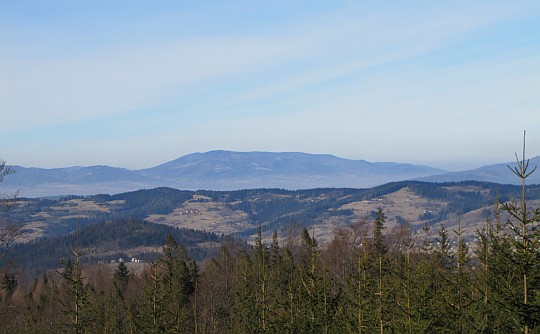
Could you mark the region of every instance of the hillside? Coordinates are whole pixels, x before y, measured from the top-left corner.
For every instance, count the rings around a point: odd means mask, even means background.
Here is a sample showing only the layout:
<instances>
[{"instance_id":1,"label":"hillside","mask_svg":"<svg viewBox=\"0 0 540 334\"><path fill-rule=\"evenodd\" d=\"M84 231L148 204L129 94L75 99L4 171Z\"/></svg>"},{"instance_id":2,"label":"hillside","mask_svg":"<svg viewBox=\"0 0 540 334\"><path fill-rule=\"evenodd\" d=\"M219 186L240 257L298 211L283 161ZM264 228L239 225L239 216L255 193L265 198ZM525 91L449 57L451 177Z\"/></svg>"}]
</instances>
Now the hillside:
<instances>
[{"instance_id":1,"label":"hillside","mask_svg":"<svg viewBox=\"0 0 540 334\"><path fill-rule=\"evenodd\" d=\"M382 207L387 218L388 231L402 224L410 224L415 234L434 237L443 223L449 232L456 227L459 215L465 231L465 239L473 242L475 230L492 215L492 208L498 196L504 201L521 196L519 186L479 182L464 182L439 184L414 181L402 181L366 189L326 188L305 190L261 189L233 191L183 191L167 188L159 188L112 195L76 196L54 199L22 199L9 211L2 213L3 218L22 224L25 233L23 241L35 240L43 237L52 238L73 233L78 225L83 229L89 228L95 235L92 245L95 254L127 252L133 247L119 247L118 243L123 239L133 238L132 231L113 233L127 219L133 219L138 222L146 221L146 227L162 226L173 230L197 230L224 236L228 235L249 241L254 239L257 228L261 226L265 240L269 241L272 232L277 231L281 239L303 227L313 230L317 239L324 243L331 239L335 228L348 226L356 222L371 222L378 207ZM540 185L530 185L526 194L534 206L540 206ZM153 244L142 244L134 247L158 245L165 236L160 231L162 237ZM64 253L74 243L65 241ZM51 253L50 257L56 260L62 253ZM40 246L47 250L52 247Z\"/></svg>"},{"instance_id":2,"label":"hillside","mask_svg":"<svg viewBox=\"0 0 540 334\"><path fill-rule=\"evenodd\" d=\"M190 257L199 261L215 254L221 240L216 234L207 232L174 227L146 222L140 219L129 218L101 222L82 227L78 232L42 238L32 241L15 245L9 254L8 261L13 261L23 269L25 273L31 276L52 268L56 268L60 266L61 261L72 257L71 251L78 243L83 263L91 263L117 261L121 258L128 262L135 258L146 263L156 258L156 253L161 252L168 235L172 235L175 239L186 248Z\"/></svg>"},{"instance_id":3,"label":"hillside","mask_svg":"<svg viewBox=\"0 0 540 334\"><path fill-rule=\"evenodd\" d=\"M50 323L49 318L60 310L71 309L76 291L82 291L88 303L83 305L92 317L99 320L105 314L111 319L119 319L118 328L137 320L134 332L145 332L153 322L152 311L157 304L163 310L177 310L180 302L193 306L183 313L193 317L192 324L215 311L223 321L222 327L235 323L240 309L249 315L263 292L276 312L268 312L276 324L289 324L280 315L289 315L288 309L306 307L296 318L307 319L328 309L334 312L335 333L346 332L350 327L341 310L354 310L349 319L357 319L359 299L372 320L377 317L378 288L383 281L386 292L403 294L388 301L395 308L387 313L394 318L400 309L396 300L414 300L418 314L425 314L427 304L431 311L422 322L419 332L430 332L438 324L437 333L449 328L454 321L443 322L456 307L448 299L460 301L474 324L485 320L484 316L475 318L481 306L483 314L492 313L478 287L484 287L488 263L490 267L490 298L497 298L520 276L522 253L512 247L516 232L510 236L495 234L482 238L484 249L490 250L488 262L484 252L475 255L477 230L492 215L491 210L498 194L503 201L520 196L520 186L475 182L436 184L414 181L392 183L369 189L316 189L297 191L262 189L224 192L199 191L195 192L161 188L114 195L62 198L54 200L25 199L10 211L10 219L28 217L34 219L33 233L47 233L48 237L17 245L10 251L0 293L3 302L17 307L18 322L0 312L6 323L17 325L28 317L30 323L39 316L43 329ZM540 185L528 186L527 195L533 207L540 206ZM82 257L81 261L62 263L62 259L77 260L68 252L77 245ZM445 224L448 238L446 242L436 238L441 223ZM254 326L230 329L230 333L251 333ZM387 217L384 227L370 229L383 214ZM93 332L100 333L108 330L108 322L102 321ZM456 242L456 223L461 218L461 243ZM513 321L493 317L499 321L496 332ZM85 224L77 233L65 234L77 226L75 219ZM297 332L317 332L316 328L302 325ZM457 325L451 332L476 332L478 326L466 331ZM144 260L119 265L119 258ZM513 308L521 299L519 294L507 303ZM259 225L264 231L262 240L254 236ZM273 230L278 232L277 241L268 236ZM251 322L256 325L261 317L254 315ZM499 331L516 333L516 327ZM427 326L427 321L437 316L441 317ZM176 241L187 248L187 257ZM216 318L208 317L207 324L214 324ZM408 332L402 327L396 327L395 332ZM239 241L250 240L253 248ZM274 332L287 332L283 325ZM531 241L533 251L537 252L538 246ZM109 219L116 216L139 218ZM84 290L72 290L72 286L80 286ZM501 314L506 314L510 308L505 306ZM66 317L59 324L71 323ZM229 237L208 231L227 233ZM460 263L460 253L466 260ZM205 230L195 231L186 226Z\"/></svg>"}]
</instances>

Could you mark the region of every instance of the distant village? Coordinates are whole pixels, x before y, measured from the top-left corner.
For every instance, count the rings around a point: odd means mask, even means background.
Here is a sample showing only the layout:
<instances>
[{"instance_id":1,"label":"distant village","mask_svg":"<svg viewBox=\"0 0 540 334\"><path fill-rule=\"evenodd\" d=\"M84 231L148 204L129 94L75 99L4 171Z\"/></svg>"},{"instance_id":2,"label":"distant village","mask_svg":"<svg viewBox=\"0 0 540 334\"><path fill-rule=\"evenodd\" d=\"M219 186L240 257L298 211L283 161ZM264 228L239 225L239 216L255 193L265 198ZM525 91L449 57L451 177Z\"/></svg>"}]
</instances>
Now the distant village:
<instances>
[{"instance_id":1,"label":"distant village","mask_svg":"<svg viewBox=\"0 0 540 334\"><path fill-rule=\"evenodd\" d=\"M121 263L121 262L125 263L130 262L134 263L138 263L145 262L141 259L138 259L134 257L130 259L128 259L120 258L116 260L116 259L111 260L110 263Z\"/></svg>"},{"instance_id":2,"label":"distant village","mask_svg":"<svg viewBox=\"0 0 540 334\"><path fill-rule=\"evenodd\" d=\"M180 211L180 215L201 215L201 212L197 209L187 209Z\"/></svg>"}]
</instances>

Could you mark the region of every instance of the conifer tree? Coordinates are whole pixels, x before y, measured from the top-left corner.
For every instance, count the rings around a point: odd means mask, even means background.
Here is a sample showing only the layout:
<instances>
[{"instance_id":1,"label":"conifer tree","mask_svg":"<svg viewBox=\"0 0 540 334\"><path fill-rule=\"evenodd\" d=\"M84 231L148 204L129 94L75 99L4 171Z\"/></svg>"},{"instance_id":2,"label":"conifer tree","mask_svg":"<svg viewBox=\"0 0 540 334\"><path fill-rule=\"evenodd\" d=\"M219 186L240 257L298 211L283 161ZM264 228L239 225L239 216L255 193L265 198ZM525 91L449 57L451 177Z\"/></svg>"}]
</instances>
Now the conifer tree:
<instances>
[{"instance_id":1,"label":"conifer tree","mask_svg":"<svg viewBox=\"0 0 540 334\"><path fill-rule=\"evenodd\" d=\"M285 333L296 333L300 331L300 320L303 316L300 303L301 289L301 281L299 269L297 267L292 253L290 249L286 247L283 259L283 267L282 276L280 280L280 286L285 290L285 297L283 300L284 315L285 321L283 324Z\"/></svg>"},{"instance_id":2,"label":"conifer tree","mask_svg":"<svg viewBox=\"0 0 540 334\"><path fill-rule=\"evenodd\" d=\"M350 279L349 288L349 292L351 303L355 310L352 323L354 324L355 332L360 334L369 332L368 328L372 328L374 326L369 325L369 314L372 307L373 284L371 284L370 273L371 264L370 263L370 258L369 245L367 241L367 237L364 233L356 246L356 251L355 272ZM349 331L353 332L352 327Z\"/></svg>"},{"instance_id":3,"label":"conifer tree","mask_svg":"<svg viewBox=\"0 0 540 334\"><path fill-rule=\"evenodd\" d=\"M490 291L488 282L491 268L490 257L491 259L490 248L490 242L489 237L492 227L492 223L488 217L483 226L476 231L477 243L474 249L474 253L478 262L478 267L474 276L474 286L477 290L482 298L476 298L474 302L472 315L475 320L476 328L477 332L484 332L488 331L490 314L487 310L489 306L490 298Z\"/></svg>"},{"instance_id":4,"label":"conifer tree","mask_svg":"<svg viewBox=\"0 0 540 334\"><path fill-rule=\"evenodd\" d=\"M268 280L267 325L266 332L287 333L293 333L294 322L294 288L291 290L295 276L294 261L290 256L290 252L286 251L282 255L282 250L279 245L277 231L273 231L272 240L269 251L268 272Z\"/></svg>"},{"instance_id":5,"label":"conifer tree","mask_svg":"<svg viewBox=\"0 0 540 334\"><path fill-rule=\"evenodd\" d=\"M199 320L199 332L204 333L216 333L231 332L238 322L239 313L237 311L239 308L237 295L238 291L236 281L237 277L236 274L238 258L234 252L234 245L230 245L222 244L219 255L214 258L206 260L203 264L201 276L197 288L197 297Z\"/></svg>"},{"instance_id":6,"label":"conifer tree","mask_svg":"<svg viewBox=\"0 0 540 334\"><path fill-rule=\"evenodd\" d=\"M470 282L468 269L469 257L469 252L468 245L464 242L463 237L464 232L461 227L461 215L458 215L458 226L456 231L454 228L454 232L457 237L457 248L455 256L455 271L452 276L452 284L455 288L455 293L450 300L450 304L454 309L456 313L456 321L455 325L458 332L460 333L469 331L469 325L474 322L469 320L470 316L468 311L466 308L470 306L472 302L470 296L466 291L470 291Z\"/></svg>"},{"instance_id":7,"label":"conifer tree","mask_svg":"<svg viewBox=\"0 0 540 334\"><path fill-rule=\"evenodd\" d=\"M509 298L503 301L514 319L518 321L523 332L527 334L534 328L540 325L540 247L538 224L540 220L540 207L529 211L526 196L526 190L525 186L526 180L536 169L529 170L529 161L525 155L525 131L524 134L522 156L521 161L516 154L517 167L509 168L521 180L521 199L517 202L512 201L501 203L502 209L508 216L506 224L511 236L510 241L512 248L510 253L505 255L515 263L515 272L520 275L514 280L515 293L508 296Z\"/></svg>"},{"instance_id":8,"label":"conifer tree","mask_svg":"<svg viewBox=\"0 0 540 334\"><path fill-rule=\"evenodd\" d=\"M303 229L302 236L305 259L303 265L300 270L302 288L301 301L301 306L303 310L304 318L297 319L301 322L300 331L305 332L313 332L328 333L337 329L338 325L337 321L341 295L341 290L334 284L334 280L330 276L327 271L321 256L321 251L313 234L310 236L306 229Z\"/></svg>"},{"instance_id":9,"label":"conifer tree","mask_svg":"<svg viewBox=\"0 0 540 334\"><path fill-rule=\"evenodd\" d=\"M164 319L166 311L165 300L165 294L163 290L163 286L160 283L162 279L162 262L157 260L150 261L147 270L143 273L144 283L144 301L142 309L141 316L138 320L137 327L146 333L156 334L165 332L165 323Z\"/></svg>"},{"instance_id":10,"label":"conifer tree","mask_svg":"<svg viewBox=\"0 0 540 334\"><path fill-rule=\"evenodd\" d=\"M482 281L486 286L488 292L485 312L488 312L490 322L488 322L487 331L492 330L498 332L511 332L520 331L514 324L519 323L513 314L514 306L510 301L518 293L516 287L520 285L516 280L515 264L512 257L513 248L510 235L508 230L503 229L499 221L498 213L496 216L496 220L494 228L489 232L489 265L488 270Z\"/></svg>"},{"instance_id":11,"label":"conifer tree","mask_svg":"<svg viewBox=\"0 0 540 334\"><path fill-rule=\"evenodd\" d=\"M387 269L386 257L388 250L384 237L383 231L386 218L383 212L382 208L378 208L376 214L373 231L373 250L376 258L377 278L377 290L376 295L378 318L378 327L380 333L383 334L385 329L386 322L385 315L385 287L383 282Z\"/></svg>"},{"instance_id":12,"label":"conifer tree","mask_svg":"<svg viewBox=\"0 0 540 334\"><path fill-rule=\"evenodd\" d=\"M405 333L417 333L421 332L417 324L415 304L416 299L413 295L415 289L414 274L415 274L413 265L416 240L411 236L410 226L402 226L400 229L400 241L402 246L400 250L405 253L400 254L396 254L394 261L393 269L397 276L400 289L397 295L396 303L398 307L398 315L395 321L395 327L397 331Z\"/></svg>"},{"instance_id":13,"label":"conifer tree","mask_svg":"<svg viewBox=\"0 0 540 334\"><path fill-rule=\"evenodd\" d=\"M247 251L243 250L240 253L238 262L237 275L236 292L238 300L235 306L235 313L237 316L233 325L233 332L242 333L255 333L260 332L260 318L259 313L256 307L257 303L256 296L256 287L254 283L253 266L253 262L251 257Z\"/></svg>"},{"instance_id":14,"label":"conifer tree","mask_svg":"<svg viewBox=\"0 0 540 334\"><path fill-rule=\"evenodd\" d=\"M106 310L105 311L106 324L103 332L112 333L124 333L134 321L125 321L130 318L130 315L128 309L129 302L126 295L131 275L130 271L127 267L124 262L120 262L114 272L112 279L112 286L109 291L102 291L100 299L105 299L104 302Z\"/></svg>"},{"instance_id":15,"label":"conifer tree","mask_svg":"<svg viewBox=\"0 0 540 334\"><path fill-rule=\"evenodd\" d=\"M259 331L264 332L267 330L268 316L268 302L269 296L268 292L269 286L269 255L266 250L266 246L262 242L262 233L260 225L257 230L257 235L253 249L254 257L254 277L256 285L255 290L255 305L258 315L258 327Z\"/></svg>"},{"instance_id":16,"label":"conifer tree","mask_svg":"<svg viewBox=\"0 0 540 334\"><path fill-rule=\"evenodd\" d=\"M184 332L188 333L192 332L193 324L191 317L190 298L195 290L195 284L198 274L198 269L196 263L189 260L185 248L177 243L177 241L170 235L168 235L164 249L164 256L161 261L163 264L163 271L159 283L163 292L164 304L166 309L165 316L163 320L165 326L169 332L179 333Z\"/></svg>"},{"instance_id":17,"label":"conifer tree","mask_svg":"<svg viewBox=\"0 0 540 334\"><path fill-rule=\"evenodd\" d=\"M66 330L77 334L83 333L90 324L89 295L88 291L89 287L84 282L85 278L82 273L81 262L82 251L79 247L79 228L77 228L76 237L76 246L70 249L73 258L73 262L70 257L67 261L62 261L63 266L63 270L59 272L65 284L67 295L67 299L64 305L64 312L69 316L69 323L65 324Z\"/></svg>"},{"instance_id":18,"label":"conifer tree","mask_svg":"<svg viewBox=\"0 0 540 334\"><path fill-rule=\"evenodd\" d=\"M119 289L123 290L127 285L130 277L130 271L127 267L124 262L120 262L117 267L114 273L113 279L116 287Z\"/></svg>"},{"instance_id":19,"label":"conifer tree","mask_svg":"<svg viewBox=\"0 0 540 334\"><path fill-rule=\"evenodd\" d=\"M473 285L478 293L479 297L474 300L472 315L474 319L475 331L486 333L493 332L505 332L502 327L505 322L504 313L500 313L496 300L497 293L503 283L502 275L498 274L505 270L500 259L501 251L505 247L501 247L503 238L500 234L500 222L499 205L498 198L493 210L495 222L490 219L486 219L484 226L478 229L476 234L478 240L474 249L474 253L478 262L478 266L475 272Z\"/></svg>"}]
</instances>

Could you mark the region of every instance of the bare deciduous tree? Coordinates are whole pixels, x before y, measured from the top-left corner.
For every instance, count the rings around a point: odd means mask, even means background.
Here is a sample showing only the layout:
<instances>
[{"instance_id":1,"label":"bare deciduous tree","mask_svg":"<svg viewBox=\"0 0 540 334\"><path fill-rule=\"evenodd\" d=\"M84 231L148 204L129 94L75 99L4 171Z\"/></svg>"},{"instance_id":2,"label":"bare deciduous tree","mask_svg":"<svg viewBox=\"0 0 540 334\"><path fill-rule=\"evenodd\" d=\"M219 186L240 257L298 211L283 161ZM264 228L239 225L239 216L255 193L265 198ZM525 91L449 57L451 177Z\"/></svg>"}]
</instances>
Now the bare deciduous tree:
<instances>
[{"instance_id":1,"label":"bare deciduous tree","mask_svg":"<svg viewBox=\"0 0 540 334\"><path fill-rule=\"evenodd\" d=\"M0 216L0 259L4 257L10 247L20 235L21 230L19 226L12 222L7 221ZM10 208L14 204L18 194L8 195L0 192L0 213L1 213ZM0 184L6 176L14 173L13 167L6 165L6 161L0 160Z\"/></svg>"}]
</instances>

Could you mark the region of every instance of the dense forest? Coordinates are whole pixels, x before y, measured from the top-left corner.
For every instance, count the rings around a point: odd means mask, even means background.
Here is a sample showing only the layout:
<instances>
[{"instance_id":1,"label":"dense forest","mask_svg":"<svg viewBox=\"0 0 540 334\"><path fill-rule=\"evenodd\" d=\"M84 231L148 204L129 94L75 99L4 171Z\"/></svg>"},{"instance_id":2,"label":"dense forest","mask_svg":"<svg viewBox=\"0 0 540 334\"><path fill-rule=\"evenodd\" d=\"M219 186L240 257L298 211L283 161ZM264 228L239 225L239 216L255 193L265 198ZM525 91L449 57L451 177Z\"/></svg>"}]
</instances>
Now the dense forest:
<instances>
[{"instance_id":1,"label":"dense forest","mask_svg":"<svg viewBox=\"0 0 540 334\"><path fill-rule=\"evenodd\" d=\"M214 255L217 251L221 238L215 234L207 232L150 223L138 218L124 218L89 225L80 228L77 232L62 236L48 237L41 238L30 242L15 244L2 262L17 266L21 270L25 272L25 276L30 277L59 266L61 259L67 259L70 255L70 248L77 244L81 251L81 263L88 264L103 262L108 262L112 259L122 258L126 259L135 258L143 260L156 257L169 234L186 248L190 257L197 261L201 261L205 258ZM127 253L127 250L140 249L141 251Z\"/></svg>"},{"instance_id":2,"label":"dense forest","mask_svg":"<svg viewBox=\"0 0 540 334\"><path fill-rule=\"evenodd\" d=\"M298 236L290 235L280 244L275 232L272 244L263 244L260 231L255 244L249 248L232 240L224 242L219 253L199 264L189 258L185 248L171 235L166 238L162 257L148 263L142 274L135 275L121 262L113 271L104 265L83 265L78 244L72 246L70 256L59 270L46 273L27 286L20 285L17 273L5 271L1 281L1 333L341 333L535 333L540 332L540 252L537 225L540 218L540 210L528 210L525 201L503 203L495 208L495 218L477 231L479 240L473 250L460 240L461 229L448 232L442 226L435 241L415 238L406 224L389 231L385 230L385 216L383 210L378 210L373 221L362 221L336 231L334 240L322 248L306 228ZM453 249L449 242L450 233L457 236L457 245ZM501 210L512 218L505 223L499 220Z\"/></svg>"}]
</instances>

